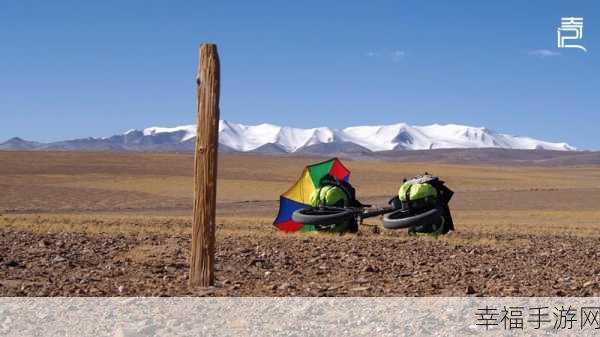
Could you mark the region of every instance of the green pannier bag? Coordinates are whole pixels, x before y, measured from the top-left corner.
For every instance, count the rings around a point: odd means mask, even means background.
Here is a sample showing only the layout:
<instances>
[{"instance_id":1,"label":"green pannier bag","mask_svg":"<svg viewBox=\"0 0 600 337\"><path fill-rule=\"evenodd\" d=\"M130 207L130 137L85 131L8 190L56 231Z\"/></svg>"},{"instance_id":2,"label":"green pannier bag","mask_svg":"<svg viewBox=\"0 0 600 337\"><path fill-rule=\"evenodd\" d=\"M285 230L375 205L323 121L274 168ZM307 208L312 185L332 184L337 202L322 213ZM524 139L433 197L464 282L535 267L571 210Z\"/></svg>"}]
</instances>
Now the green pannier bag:
<instances>
[{"instance_id":1,"label":"green pannier bag","mask_svg":"<svg viewBox=\"0 0 600 337\"><path fill-rule=\"evenodd\" d=\"M345 206L348 202L348 197L343 189L337 186L327 185L317 189L311 194L310 199L310 203L312 207L327 206L337 206L341 207Z\"/></svg>"},{"instance_id":2,"label":"green pannier bag","mask_svg":"<svg viewBox=\"0 0 600 337\"><path fill-rule=\"evenodd\" d=\"M344 207L348 205L349 201L348 196L344 190L338 186L326 185L317 189L311 194L310 203L312 207L330 206L331 207ZM315 230L316 227L321 228L317 230L325 230L329 232L337 232L339 233L348 231L352 227L352 222L356 228L356 222L352 219L338 224L324 225L304 225L303 229L307 231Z\"/></svg>"},{"instance_id":3,"label":"green pannier bag","mask_svg":"<svg viewBox=\"0 0 600 337\"><path fill-rule=\"evenodd\" d=\"M399 197L402 202L419 200L426 199L431 199L435 200L437 197L437 191L432 185L425 183L417 183L405 182L400 188L399 193Z\"/></svg>"}]
</instances>

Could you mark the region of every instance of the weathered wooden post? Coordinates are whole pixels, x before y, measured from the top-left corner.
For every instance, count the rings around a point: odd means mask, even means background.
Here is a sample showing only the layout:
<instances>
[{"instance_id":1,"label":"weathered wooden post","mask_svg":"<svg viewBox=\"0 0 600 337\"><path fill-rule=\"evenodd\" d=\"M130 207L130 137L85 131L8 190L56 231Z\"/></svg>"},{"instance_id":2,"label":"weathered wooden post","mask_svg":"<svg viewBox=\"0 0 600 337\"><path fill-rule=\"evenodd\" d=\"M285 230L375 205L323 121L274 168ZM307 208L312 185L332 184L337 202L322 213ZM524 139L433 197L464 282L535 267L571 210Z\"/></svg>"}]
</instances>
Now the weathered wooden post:
<instances>
[{"instance_id":1,"label":"weathered wooden post","mask_svg":"<svg viewBox=\"0 0 600 337\"><path fill-rule=\"evenodd\" d=\"M214 285L215 224L218 141L220 81L220 64L216 45L207 43L200 46L199 55L199 62L197 76L197 135L195 153L193 226L192 233L192 242L189 286L194 287L198 286L205 287Z\"/></svg>"}]
</instances>

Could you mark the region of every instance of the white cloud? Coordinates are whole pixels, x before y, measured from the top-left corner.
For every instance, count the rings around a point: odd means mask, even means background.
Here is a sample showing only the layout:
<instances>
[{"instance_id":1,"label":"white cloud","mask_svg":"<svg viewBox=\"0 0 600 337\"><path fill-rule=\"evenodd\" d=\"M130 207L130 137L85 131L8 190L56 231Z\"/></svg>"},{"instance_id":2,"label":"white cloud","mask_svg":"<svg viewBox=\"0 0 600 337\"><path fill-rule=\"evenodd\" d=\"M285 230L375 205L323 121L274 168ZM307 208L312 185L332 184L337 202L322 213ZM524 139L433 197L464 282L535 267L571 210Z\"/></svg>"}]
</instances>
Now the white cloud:
<instances>
[{"instance_id":1,"label":"white cloud","mask_svg":"<svg viewBox=\"0 0 600 337\"><path fill-rule=\"evenodd\" d=\"M404 51L396 49L396 50L389 51L391 50L383 51L369 51L365 53L366 56L372 58L378 58L382 57L385 60L390 60L394 62L398 62L399 61L404 57L406 53Z\"/></svg>"},{"instance_id":2,"label":"white cloud","mask_svg":"<svg viewBox=\"0 0 600 337\"><path fill-rule=\"evenodd\" d=\"M537 50L532 50L528 52L528 55L541 58L551 57L555 56L559 56L560 54L559 52L551 51L553 50L543 49L535 49Z\"/></svg>"},{"instance_id":3,"label":"white cloud","mask_svg":"<svg viewBox=\"0 0 600 337\"><path fill-rule=\"evenodd\" d=\"M392 61L397 62L402 58L405 56L405 52L400 50L396 50L392 52Z\"/></svg>"}]
</instances>

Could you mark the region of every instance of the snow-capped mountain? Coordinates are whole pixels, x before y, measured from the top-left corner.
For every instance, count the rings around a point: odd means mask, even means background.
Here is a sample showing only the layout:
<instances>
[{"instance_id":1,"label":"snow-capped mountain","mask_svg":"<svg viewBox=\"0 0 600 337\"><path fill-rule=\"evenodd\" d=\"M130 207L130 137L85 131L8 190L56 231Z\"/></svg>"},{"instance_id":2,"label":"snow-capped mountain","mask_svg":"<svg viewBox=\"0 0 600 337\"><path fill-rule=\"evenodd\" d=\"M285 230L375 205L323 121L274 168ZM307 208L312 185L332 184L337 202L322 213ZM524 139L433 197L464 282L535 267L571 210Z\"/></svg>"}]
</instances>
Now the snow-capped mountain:
<instances>
[{"instance_id":1,"label":"snow-capped mountain","mask_svg":"<svg viewBox=\"0 0 600 337\"><path fill-rule=\"evenodd\" d=\"M252 151L268 145L273 145L284 152L291 153L313 146L321 144L355 144L369 151L410 150L440 149L447 148L496 148L519 149L574 150L576 149L566 143L553 143L530 138L497 133L482 127L474 127L452 124L443 125L437 124L425 126L411 126L404 123L376 126L360 126L337 129L323 127L306 129L264 124L250 126L221 120L219 124L219 143L235 151L245 152ZM180 142L184 142L195 138L196 125L188 125L171 128L154 127L143 129L143 135L148 136L177 133L181 134Z\"/></svg>"},{"instance_id":2,"label":"snow-capped mountain","mask_svg":"<svg viewBox=\"0 0 600 337\"><path fill-rule=\"evenodd\" d=\"M336 154L345 153L360 154L385 151L400 151L409 150L490 148L509 149L536 149L568 151L576 149L565 143L554 143L531 138L498 133L482 127L474 127L452 124L443 125L413 126L403 123L375 126L358 126L341 129L323 127L304 129L269 124L245 125L221 120L219 124L219 134L220 152L290 153L311 154ZM186 125L171 128L161 127L152 127L141 130L132 129L124 133L104 138L86 138L47 143L28 142L17 137L0 144L0 150L56 150L149 151L192 151L195 145L196 125Z\"/></svg>"}]
</instances>

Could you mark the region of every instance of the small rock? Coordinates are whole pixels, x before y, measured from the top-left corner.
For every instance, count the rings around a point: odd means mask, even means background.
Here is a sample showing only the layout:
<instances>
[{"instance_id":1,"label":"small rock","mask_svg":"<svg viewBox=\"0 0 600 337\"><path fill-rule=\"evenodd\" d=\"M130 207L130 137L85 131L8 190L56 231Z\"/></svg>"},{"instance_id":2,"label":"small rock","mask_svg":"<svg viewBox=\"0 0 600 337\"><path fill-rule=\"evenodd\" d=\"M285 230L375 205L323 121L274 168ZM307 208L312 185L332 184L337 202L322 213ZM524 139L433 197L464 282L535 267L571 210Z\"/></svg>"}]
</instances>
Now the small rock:
<instances>
[{"instance_id":1,"label":"small rock","mask_svg":"<svg viewBox=\"0 0 600 337\"><path fill-rule=\"evenodd\" d=\"M364 278L359 278L357 279L353 282L360 284L368 283L369 281L368 279Z\"/></svg>"},{"instance_id":2,"label":"small rock","mask_svg":"<svg viewBox=\"0 0 600 337\"><path fill-rule=\"evenodd\" d=\"M118 292L121 293L124 291L124 287L125 286L121 285L118 287Z\"/></svg>"},{"instance_id":3,"label":"small rock","mask_svg":"<svg viewBox=\"0 0 600 337\"><path fill-rule=\"evenodd\" d=\"M120 327L115 331L115 337L137 337L142 335L138 333L137 329L132 328L128 328Z\"/></svg>"},{"instance_id":4,"label":"small rock","mask_svg":"<svg viewBox=\"0 0 600 337\"><path fill-rule=\"evenodd\" d=\"M251 266L256 266L260 267L263 264L264 260L260 258L256 258L251 261L250 261L248 265Z\"/></svg>"},{"instance_id":5,"label":"small rock","mask_svg":"<svg viewBox=\"0 0 600 337\"><path fill-rule=\"evenodd\" d=\"M56 256L52 261L54 263L58 263L66 261L66 259L65 258L60 256Z\"/></svg>"},{"instance_id":6,"label":"small rock","mask_svg":"<svg viewBox=\"0 0 600 337\"><path fill-rule=\"evenodd\" d=\"M9 267L16 267L20 266L20 263L18 261L14 260L11 260L5 263L5 265Z\"/></svg>"},{"instance_id":7,"label":"small rock","mask_svg":"<svg viewBox=\"0 0 600 337\"><path fill-rule=\"evenodd\" d=\"M352 288L349 290L354 291L364 291L369 289L369 287L354 287L356 288Z\"/></svg>"}]
</instances>

